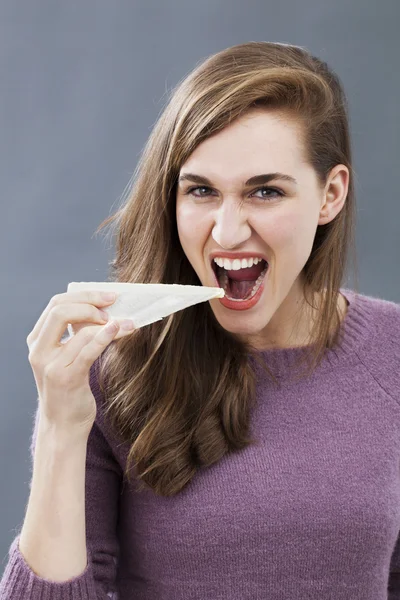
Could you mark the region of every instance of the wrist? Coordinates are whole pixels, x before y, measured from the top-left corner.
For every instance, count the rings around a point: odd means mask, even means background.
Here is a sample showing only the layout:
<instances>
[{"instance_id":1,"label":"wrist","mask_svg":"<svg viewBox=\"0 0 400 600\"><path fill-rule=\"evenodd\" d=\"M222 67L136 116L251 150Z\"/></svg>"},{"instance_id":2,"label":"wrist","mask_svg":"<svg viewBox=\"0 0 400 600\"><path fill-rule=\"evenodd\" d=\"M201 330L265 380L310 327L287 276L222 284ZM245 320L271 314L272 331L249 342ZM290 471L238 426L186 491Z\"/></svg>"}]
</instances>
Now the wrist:
<instances>
[{"instance_id":1,"label":"wrist","mask_svg":"<svg viewBox=\"0 0 400 600\"><path fill-rule=\"evenodd\" d=\"M74 425L75 426L57 424L48 420L42 413L40 413L38 427L38 438L44 439L54 447L54 449L67 447L79 443L86 443L88 439L92 426Z\"/></svg>"}]
</instances>

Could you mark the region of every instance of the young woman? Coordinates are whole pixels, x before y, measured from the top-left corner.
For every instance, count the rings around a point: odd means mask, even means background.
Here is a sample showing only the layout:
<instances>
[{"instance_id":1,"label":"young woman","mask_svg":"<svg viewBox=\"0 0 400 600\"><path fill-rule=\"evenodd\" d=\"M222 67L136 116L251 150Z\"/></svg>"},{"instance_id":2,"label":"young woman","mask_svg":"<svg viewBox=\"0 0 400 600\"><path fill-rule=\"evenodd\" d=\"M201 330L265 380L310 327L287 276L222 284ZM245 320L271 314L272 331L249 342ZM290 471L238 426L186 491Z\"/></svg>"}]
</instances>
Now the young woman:
<instances>
[{"instance_id":1,"label":"young woman","mask_svg":"<svg viewBox=\"0 0 400 600\"><path fill-rule=\"evenodd\" d=\"M344 92L336 74L323 62L301 47L265 42L252 42L231 47L208 58L176 87L146 146L124 205L102 225L113 222L118 237L111 281L224 286L226 297L195 305L141 329L109 332L99 309L108 305L98 292L54 295L27 340L40 398L31 449L34 466L30 497L23 527L13 542L0 588L7 600L103 600L107 598L155 600L255 599L376 600L399 597L400 546L397 542L400 528L400 305L341 287L354 235L355 204L348 118ZM78 333L64 345L59 341L68 323L82 324Z\"/></svg>"}]
</instances>

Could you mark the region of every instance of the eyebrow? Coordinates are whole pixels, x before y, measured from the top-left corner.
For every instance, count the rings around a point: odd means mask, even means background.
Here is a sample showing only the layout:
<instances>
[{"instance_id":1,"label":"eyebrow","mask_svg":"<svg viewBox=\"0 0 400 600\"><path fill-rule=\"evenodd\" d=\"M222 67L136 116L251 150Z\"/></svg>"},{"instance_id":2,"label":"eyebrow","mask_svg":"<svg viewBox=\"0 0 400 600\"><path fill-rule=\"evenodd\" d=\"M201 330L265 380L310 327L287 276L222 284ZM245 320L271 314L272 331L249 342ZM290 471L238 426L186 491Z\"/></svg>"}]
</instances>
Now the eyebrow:
<instances>
[{"instance_id":1,"label":"eyebrow","mask_svg":"<svg viewBox=\"0 0 400 600\"><path fill-rule=\"evenodd\" d=\"M245 182L244 186L261 185L276 180L284 180L297 185L296 179L286 174L276 172L274 173L263 174L252 177ZM178 180L178 184L184 181L188 181L189 180L195 183L202 184L212 187L211 181L206 177L201 175L190 173L184 173L180 175Z\"/></svg>"}]
</instances>

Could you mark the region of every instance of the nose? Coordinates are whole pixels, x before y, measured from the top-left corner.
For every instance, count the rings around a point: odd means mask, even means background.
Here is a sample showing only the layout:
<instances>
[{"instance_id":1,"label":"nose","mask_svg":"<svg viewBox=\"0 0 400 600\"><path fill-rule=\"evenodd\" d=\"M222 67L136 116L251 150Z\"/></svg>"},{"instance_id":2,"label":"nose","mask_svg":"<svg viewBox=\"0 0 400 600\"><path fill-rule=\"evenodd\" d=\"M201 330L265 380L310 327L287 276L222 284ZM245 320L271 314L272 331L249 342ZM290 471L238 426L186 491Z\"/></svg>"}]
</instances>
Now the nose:
<instances>
[{"instance_id":1,"label":"nose","mask_svg":"<svg viewBox=\"0 0 400 600\"><path fill-rule=\"evenodd\" d=\"M242 245L251 237L251 229L245 212L240 210L235 202L224 202L220 208L216 213L215 220L215 224L212 230L212 236L216 243L222 248L229 250Z\"/></svg>"}]
</instances>

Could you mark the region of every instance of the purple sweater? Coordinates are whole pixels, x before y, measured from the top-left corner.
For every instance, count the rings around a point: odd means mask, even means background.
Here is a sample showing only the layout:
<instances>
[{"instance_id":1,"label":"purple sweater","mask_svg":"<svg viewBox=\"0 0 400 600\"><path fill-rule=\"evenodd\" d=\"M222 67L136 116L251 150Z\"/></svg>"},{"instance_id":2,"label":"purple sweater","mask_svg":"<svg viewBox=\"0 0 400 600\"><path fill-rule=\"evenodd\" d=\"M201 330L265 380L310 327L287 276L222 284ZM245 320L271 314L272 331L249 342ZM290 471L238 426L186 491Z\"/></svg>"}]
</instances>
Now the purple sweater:
<instances>
[{"instance_id":1,"label":"purple sweater","mask_svg":"<svg viewBox=\"0 0 400 600\"><path fill-rule=\"evenodd\" d=\"M286 377L301 348L275 349L265 351L282 385L277 389L260 370L258 384L258 405L251 414L252 434L261 442L229 456L195 476L185 490L173 498L158 497L150 491L139 493L122 478L128 448L110 435L99 411L88 440L86 471L86 507L88 566L81 575L63 584L42 579L31 570L18 548L19 534L12 543L0 586L1 600L279 600L400 600L400 304L342 289L350 304L342 326L343 336L340 348L331 350L311 378L292 384ZM100 405L100 394L91 369L91 387ZM35 429L30 450L33 458Z\"/></svg>"}]
</instances>

